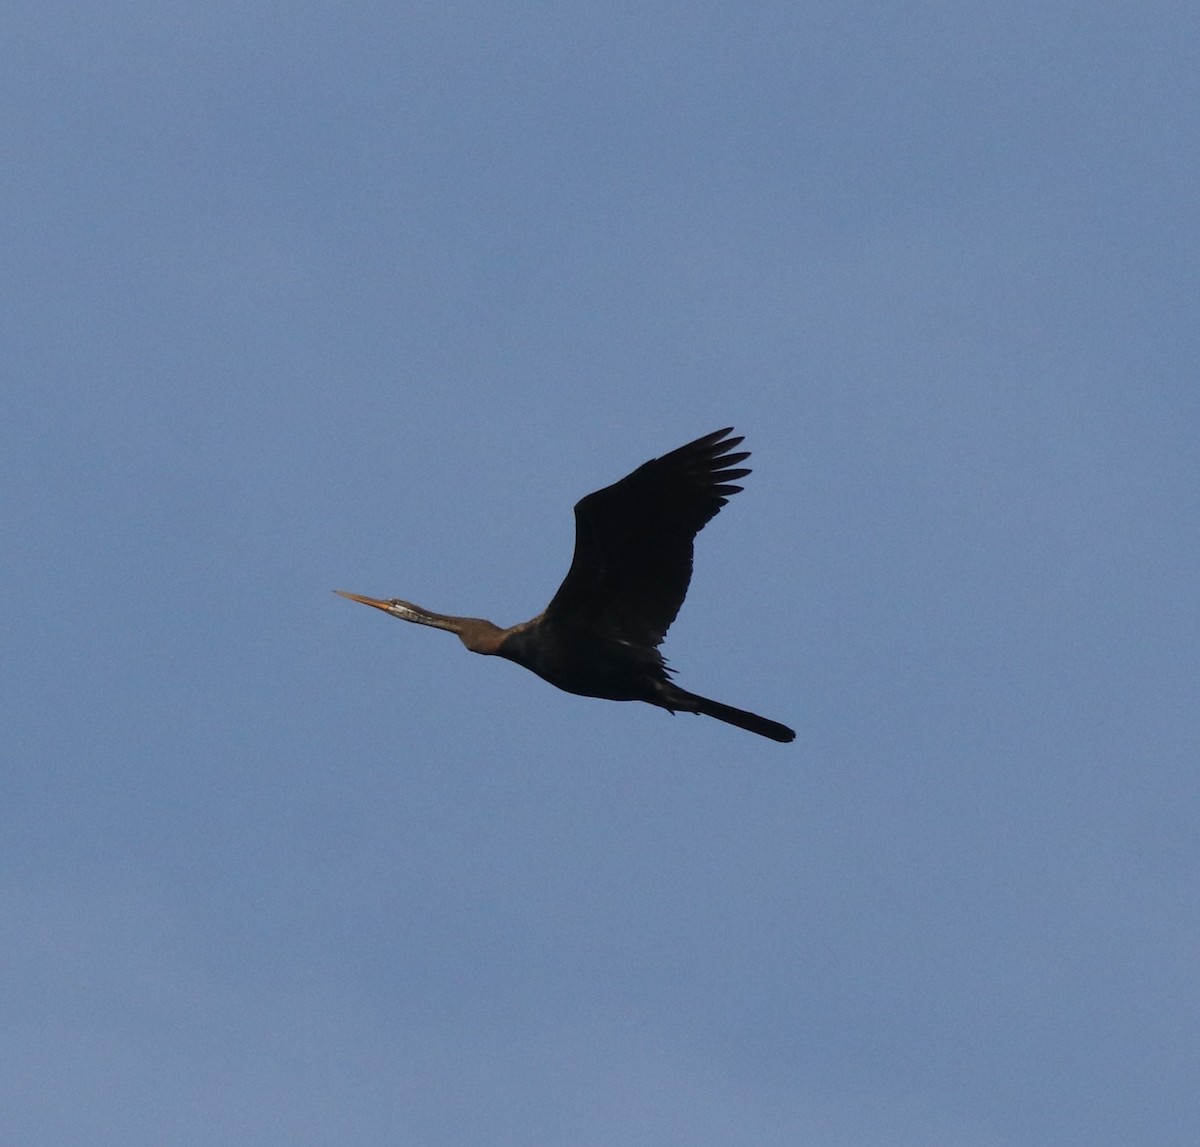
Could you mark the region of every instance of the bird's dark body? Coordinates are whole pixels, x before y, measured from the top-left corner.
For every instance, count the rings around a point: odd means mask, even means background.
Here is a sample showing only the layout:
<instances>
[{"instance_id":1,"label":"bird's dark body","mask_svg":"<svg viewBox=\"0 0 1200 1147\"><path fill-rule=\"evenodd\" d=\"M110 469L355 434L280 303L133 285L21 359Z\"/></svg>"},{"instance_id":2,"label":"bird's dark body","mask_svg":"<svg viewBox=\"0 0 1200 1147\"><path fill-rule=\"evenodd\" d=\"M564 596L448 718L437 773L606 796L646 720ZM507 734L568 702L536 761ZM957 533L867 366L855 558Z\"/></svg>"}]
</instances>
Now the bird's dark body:
<instances>
[{"instance_id":1,"label":"bird's dark body","mask_svg":"<svg viewBox=\"0 0 1200 1147\"><path fill-rule=\"evenodd\" d=\"M732 483L751 472L738 465L750 455L734 449L743 441L728 428L703 437L637 468L623 479L580 500L575 507L576 543L571 568L545 611L529 621L504 629L483 619L438 614L398 599L382 600L336 591L404 620L453 631L470 651L505 658L525 667L562 690L579 695L619 701L642 701L668 710L701 713L780 742L794 741L794 731L778 722L691 693L676 685L657 648L681 607L691 578L694 537L740 487Z\"/></svg>"},{"instance_id":2,"label":"bird's dark body","mask_svg":"<svg viewBox=\"0 0 1200 1147\"><path fill-rule=\"evenodd\" d=\"M522 665L558 688L579 695L618 701L649 700L654 696L656 683L667 681L662 659L656 652L585 630L544 624L509 634L499 648L498 655Z\"/></svg>"}]
</instances>

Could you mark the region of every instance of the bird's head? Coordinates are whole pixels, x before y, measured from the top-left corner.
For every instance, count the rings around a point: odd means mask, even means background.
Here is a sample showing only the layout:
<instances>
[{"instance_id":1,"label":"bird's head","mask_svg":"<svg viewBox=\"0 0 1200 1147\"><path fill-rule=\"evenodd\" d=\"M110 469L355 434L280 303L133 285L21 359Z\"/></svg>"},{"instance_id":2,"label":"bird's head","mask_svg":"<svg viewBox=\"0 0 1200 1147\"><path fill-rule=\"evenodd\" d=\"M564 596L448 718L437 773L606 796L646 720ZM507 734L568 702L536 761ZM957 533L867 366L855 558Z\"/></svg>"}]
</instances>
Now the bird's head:
<instances>
[{"instance_id":1,"label":"bird's head","mask_svg":"<svg viewBox=\"0 0 1200 1147\"><path fill-rule=\"evenodd\" d=\"M431 616L428 612L413 604L399 599L382 600L360 595L346 591L333 591L347 599L378 609L403 620L423 624L431 624Z\"/></svg>"}]
</instances>

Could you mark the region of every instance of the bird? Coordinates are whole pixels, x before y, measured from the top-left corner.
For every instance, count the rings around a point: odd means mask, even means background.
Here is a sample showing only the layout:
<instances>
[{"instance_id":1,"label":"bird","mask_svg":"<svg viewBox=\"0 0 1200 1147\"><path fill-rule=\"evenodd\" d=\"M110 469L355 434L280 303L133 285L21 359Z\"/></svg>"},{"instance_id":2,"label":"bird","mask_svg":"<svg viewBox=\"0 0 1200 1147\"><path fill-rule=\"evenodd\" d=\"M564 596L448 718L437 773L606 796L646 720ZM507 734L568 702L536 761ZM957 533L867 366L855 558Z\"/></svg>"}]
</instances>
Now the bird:
<instances>
[{"instance_id":1,"label":"bird","mask_svg":"<svg viewBox=\"0 0 1200 1147\"><path fill-rule=\"evenodd\" d=\"M750 455L736 449L745 440L727 426L643 464L617 482L585 496L575 506L575 547L568 573L542 614L505 629L485 619L437 613L400 599L378 599L336 589L338 595L382 611L398 619L455 633L470 652L503 658L525 667L556 687L572 694L617 701L641 701L669 711L702 714L781 743L793 742L795 730L775 721L685 690L673 680L674 672L658 649L682 605L692 576L694 537L742 487L733 483L752 472L741 465Z\"/></svg>"}]
</instances>

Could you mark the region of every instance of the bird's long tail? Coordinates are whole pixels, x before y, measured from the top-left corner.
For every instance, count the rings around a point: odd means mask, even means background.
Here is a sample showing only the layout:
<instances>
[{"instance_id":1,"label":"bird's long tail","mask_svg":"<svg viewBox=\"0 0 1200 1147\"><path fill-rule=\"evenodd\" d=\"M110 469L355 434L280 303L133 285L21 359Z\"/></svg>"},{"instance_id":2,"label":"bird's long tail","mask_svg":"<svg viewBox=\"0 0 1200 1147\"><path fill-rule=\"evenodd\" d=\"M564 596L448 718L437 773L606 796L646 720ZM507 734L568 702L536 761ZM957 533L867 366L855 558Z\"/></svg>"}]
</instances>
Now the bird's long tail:
<instances>
[{"instance_id":1,"label":"bird's long tail","mask_svg":"<svg viewBox=\"0 0 1200 1147\"><path fill-rule=\"evenodd\" d=\"M678 689L678 698L686 702L677 706L680 710L698 712L743 729L782 743L795 741L795 731L780 723L744 710Z\"/></svg>"}]
</instances>

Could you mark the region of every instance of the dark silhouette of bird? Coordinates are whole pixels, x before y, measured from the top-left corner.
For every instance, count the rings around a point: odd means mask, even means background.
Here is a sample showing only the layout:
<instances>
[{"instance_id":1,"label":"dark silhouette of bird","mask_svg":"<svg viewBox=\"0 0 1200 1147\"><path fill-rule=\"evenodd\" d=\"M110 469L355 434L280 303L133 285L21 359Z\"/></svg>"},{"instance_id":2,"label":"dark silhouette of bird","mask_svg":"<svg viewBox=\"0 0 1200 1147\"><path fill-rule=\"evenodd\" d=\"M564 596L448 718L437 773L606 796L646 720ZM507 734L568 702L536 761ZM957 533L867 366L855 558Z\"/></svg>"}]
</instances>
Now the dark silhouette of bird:
<instances>
[{"instance_id":1,"label":"dark silhouette of bird","mask_svg":"<svg viewBox=\"0 0 1200 1147\"><path fill-rule=\"evenodd\" d=\"M689 692L677 685L658 648L684 601L692 573L694 537L742 487L733 483L751 472L740 465L750 453L734 449L744 440L727 428L705 436L641 466L616 483L583 497L575 506L576 540L572 565L546 610L532 619L504 629L485 619L438 614L399 599L379 600L339 590L335 593L407 621L455 632L469 651L515 661L562 690L579 695L621 701L642 701L670 711L700 713L779 742L793 742L796 733L781 723Z\"/></svg>"}]
</instances>

